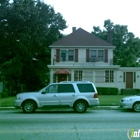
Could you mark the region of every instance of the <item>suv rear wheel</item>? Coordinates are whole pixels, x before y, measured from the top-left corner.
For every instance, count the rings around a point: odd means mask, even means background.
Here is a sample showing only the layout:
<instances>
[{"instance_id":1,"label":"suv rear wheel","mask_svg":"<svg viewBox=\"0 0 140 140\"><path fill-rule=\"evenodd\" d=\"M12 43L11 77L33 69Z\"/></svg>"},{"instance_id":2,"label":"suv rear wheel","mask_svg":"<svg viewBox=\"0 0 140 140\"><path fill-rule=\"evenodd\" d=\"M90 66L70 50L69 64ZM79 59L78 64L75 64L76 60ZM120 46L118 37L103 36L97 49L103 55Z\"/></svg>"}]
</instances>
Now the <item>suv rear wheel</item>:
<instances>
[{"instance_id":1,"label":"suv rear wheel","mask_svg":"<svg viewBox=\"0 0 140 140\"><path fill-rule=\"evenodd\" d=\"M87 109L87 103L85 101L81 100L77 101L74 105L74 110L79 113L84 113Z\"/></svg>"},{"instance_id":2,"label":"suv rear wheel","mask_svg":"<svg viewBox=\"0 0 140 140\"><path fill-rule=\"evenodd\" d=\"M31 100L28 100L24 102L22 106L23 112L27 113L31 113L36 112L34 111L38 108L37 107L35 102Z\"/></svg>"}]
</instances>

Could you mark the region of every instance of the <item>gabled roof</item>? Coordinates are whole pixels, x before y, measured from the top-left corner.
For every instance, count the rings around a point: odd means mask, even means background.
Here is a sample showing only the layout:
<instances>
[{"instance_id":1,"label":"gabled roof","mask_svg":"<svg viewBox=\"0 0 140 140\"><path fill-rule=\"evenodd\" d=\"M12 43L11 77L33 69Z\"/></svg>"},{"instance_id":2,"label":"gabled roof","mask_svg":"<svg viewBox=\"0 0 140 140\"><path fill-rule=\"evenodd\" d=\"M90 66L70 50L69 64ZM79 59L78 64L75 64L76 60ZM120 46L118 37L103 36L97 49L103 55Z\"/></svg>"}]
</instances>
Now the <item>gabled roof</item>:
<instances>
[{"instance_id":1,"label":"gabled roof","mask_svg":"<svg viewBox=\"0 0 140 140\"><path fill-rule=\"evenodd\" d=\"M92 34L86 31L81 28L78 29L74 31L70 34L59 40L50 46L50 47L54 46L58 47L56 46L113 46L113 45L107 42Z\"/></svg>"}]
</instances>

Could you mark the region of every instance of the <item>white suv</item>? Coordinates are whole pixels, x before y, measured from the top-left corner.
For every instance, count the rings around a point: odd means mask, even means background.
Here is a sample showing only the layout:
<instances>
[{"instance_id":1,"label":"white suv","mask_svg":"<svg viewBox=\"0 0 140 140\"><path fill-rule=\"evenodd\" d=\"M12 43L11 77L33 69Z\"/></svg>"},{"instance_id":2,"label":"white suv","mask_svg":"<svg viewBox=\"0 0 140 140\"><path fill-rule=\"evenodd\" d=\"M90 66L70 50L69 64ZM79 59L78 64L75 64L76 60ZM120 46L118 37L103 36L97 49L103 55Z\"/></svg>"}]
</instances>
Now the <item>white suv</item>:
<instances>
[{"instance_id":1,"label":"white suv","mask_svg":"<svg viewBox=\"0 0 140 140\"><path fill-rule=\"evenodd\" d=\"M77 112L82 113L86 111L88 107L91 107L99 105L98 95L97 92L96 88L94 84L88 81L73 81L75 82L69 81L65 81L67 82L54 83L50 84L46 87L37 92L30 92L17 94L15 102L15 107L20 108L18 107L22 107L23 111L27 113L31 113L35 111L37 108L41 108L45 107L49 109L52 108L68 108L68 107L72 108Z\"/></svg>"}]
</instances>

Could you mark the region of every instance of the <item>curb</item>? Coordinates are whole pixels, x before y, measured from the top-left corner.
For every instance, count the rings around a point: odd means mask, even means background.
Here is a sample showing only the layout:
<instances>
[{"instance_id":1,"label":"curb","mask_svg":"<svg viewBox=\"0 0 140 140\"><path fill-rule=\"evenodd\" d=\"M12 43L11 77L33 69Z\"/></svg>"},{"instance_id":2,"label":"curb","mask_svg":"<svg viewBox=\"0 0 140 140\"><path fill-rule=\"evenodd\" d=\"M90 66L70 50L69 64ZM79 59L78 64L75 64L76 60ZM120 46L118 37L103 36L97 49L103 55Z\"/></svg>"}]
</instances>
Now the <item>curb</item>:
<instances>
[{"instance_id":1,"label":"curb","mask_svg":"<svg viewBox=\"0 0 140 140\"><path fill-rule=\"evenodd\" d=\"M105 110L103 109L114 110L118 110L123 109L119 107L121 106L98 106L94 108L97 109L102 109Z\"/></svg>"},{"instance_id":2,"label":"curb","mask_svg":"<svg viewBox=\"0 0 140 140\"><path fill-rule=\"evenodd\" d=\"M106 110L118 110L123 109L118 106L95 106L97 107L90 108L88 109L93 109ZM3 110L10 109L8 110L13 109L18 109L12 106L10 107L0 107L0 110Z\"/></svg>"},{"instance_id":3,"label":"curb","mask_svg":"<svg viewBox=\"0 0 140 140\"><path fill-rule=\"evenodd\" d=\"M0 107L0 110L13 109L17 109L14 107Z\"/></svg>"}]
</instances>

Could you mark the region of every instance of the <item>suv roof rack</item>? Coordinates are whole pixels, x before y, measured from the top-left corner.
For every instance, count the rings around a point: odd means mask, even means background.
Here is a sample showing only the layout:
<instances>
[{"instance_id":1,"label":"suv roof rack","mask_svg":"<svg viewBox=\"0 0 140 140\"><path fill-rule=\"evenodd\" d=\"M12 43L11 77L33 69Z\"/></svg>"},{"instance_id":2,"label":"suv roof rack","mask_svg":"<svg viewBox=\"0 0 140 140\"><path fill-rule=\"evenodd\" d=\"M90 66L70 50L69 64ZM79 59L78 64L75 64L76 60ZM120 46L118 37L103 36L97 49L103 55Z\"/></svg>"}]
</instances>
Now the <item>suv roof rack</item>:
<instances>
[{"instance_id":1,"label":"suv roof rack","mask_svg":"<svg viewBox=\"0 0 140 140\"><path fill-rule=\"evenodd\" d=\"M90 83L90 81L61 81L63 82L58 82L61 83Z\"/></svg>"}]
</instances>

